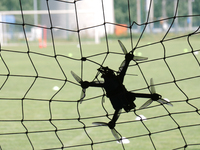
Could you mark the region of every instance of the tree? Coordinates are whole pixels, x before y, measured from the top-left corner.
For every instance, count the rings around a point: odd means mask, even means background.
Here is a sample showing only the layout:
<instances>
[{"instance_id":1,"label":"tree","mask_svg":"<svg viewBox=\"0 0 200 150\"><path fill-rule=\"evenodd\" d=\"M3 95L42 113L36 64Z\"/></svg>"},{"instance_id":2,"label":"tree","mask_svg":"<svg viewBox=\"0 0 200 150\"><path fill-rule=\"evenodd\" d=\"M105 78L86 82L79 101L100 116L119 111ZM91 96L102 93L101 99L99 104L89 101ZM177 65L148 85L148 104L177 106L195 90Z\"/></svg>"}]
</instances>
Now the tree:
<instances>
[{"instance_id":1,"label":"tree","mask_svg":"<svg viewBox=\"0 0 200 150\"><path fill-rule=\"evenodd\" d=\"M136 19L137 17L136 2L135 0L115 0L114 3L115 18L115 22L117 23L124 24L128 24L128 26L130 22L133 23L131 22L138 20ZM131 15L130 16L130 20L129 17L129 10Z\"/></svg>"},{"instance_id":2,"label":"tree","mask_svg":"<svg viewBox=\"0 0 200 150\"><path fill-rule=\"evenodd\" d=\"M17 0L1 0L0 3L0 10L3 11L19 10L21 10L19 1ZM21 2L23 10L33 10L33 0L21 0Z\"/></svg>"},{"instance_id":3,"label":"tree","mask_svg":"<svg viewBox=\"0 0 200 150\"><path fill-rule=\"evenodd\" d=\"M192 4L192 9L193 15L200 15L200 10L199 7L200 9L200 4L199 0L194 0ZM196 17L194 17L193 20L193 25L199 26L200 22L200 16Z\"/></svg>"}]
</instances>

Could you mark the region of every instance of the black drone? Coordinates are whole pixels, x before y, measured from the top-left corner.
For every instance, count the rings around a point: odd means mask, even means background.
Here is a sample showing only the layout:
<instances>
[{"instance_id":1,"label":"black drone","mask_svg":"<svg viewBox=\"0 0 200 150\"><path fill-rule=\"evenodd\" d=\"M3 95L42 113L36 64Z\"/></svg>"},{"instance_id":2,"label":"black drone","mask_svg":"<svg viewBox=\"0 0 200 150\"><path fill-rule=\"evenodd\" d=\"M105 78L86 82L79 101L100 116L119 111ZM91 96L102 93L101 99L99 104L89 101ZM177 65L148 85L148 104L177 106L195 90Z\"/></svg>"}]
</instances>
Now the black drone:
<instances>
[{"instance_id":1,"label":"black drone","mask_svg":"<svg viewBox=\"0 0 200 150\"><path fill-rule=\"evenodd\" d=\"M123 52L125 55L125 59L121 64L119 68L119 70L116 74L111 68L101 66L98 70L102 75L101 77L104 79L104 82L99 82L91 81L93 82L84 81L77 75L72 71L71 72L76 81L81 84L82 89L80 101L80 104L85 96L85 92L88 87L99 87L104 88L106 92L106 96L109 98L112 105L115 110L114 114L110 122L109 123L101 122L93 122L93 124L103 126L108 126L116 139L116 140L120 142L120 139L118 134L114 127L115 127L116 123L118 119L122 109L123 109L127 112L128 112L136 107L134 103L136 97L145 98L149 98L149 100L143 104L140 108L144 108L148 106L154 101L156 101L162 104L167 104L171 106L173 106L170 102L162 98L161 94L157 94L154 85L153 80L151 77L150 84L150 94L139 93L135 93L128 91L127 90L123 84L124 78L126 74L127 69L131 60L138 61L140 61L148 59L147 57L134 56L132 52L132 51L128 53L125 47L120 40L118 40Z\"/></svg>"}]
</instances>

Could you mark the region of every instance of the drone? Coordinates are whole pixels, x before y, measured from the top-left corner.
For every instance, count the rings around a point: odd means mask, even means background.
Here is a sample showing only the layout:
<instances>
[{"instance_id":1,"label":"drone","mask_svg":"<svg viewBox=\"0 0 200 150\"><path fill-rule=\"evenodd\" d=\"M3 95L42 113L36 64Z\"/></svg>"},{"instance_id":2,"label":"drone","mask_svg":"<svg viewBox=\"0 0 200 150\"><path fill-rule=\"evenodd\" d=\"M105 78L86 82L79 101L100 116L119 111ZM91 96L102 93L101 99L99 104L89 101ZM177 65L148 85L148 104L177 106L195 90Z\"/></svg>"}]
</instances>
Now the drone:
<instances>
[{"instance_id":1,"label":"drone","mask_svg":"<svg viewBox=\"0 0 200 150\"><path fill-rule=\"evenodd\" d=\"M79 84L81 85L82 89L80 100L81 104L86 94L86 89L89 87L99 87L104 89L106 93L106 95L109 99L115 111L113 116L110 122L107 123L103 122L93 122L94 125L103 126L108 126L111 130L112 133L118 142L122 141L119 135L115 129L115 126L118 119L123 108L127 113L129 112L134 109L135 109L136 106L134 102L137 98L149 98L149 100L144 103L139 109L143 109L147 107L154 101L156 101L162 104L166 104L172 106L174 106L167 100L163 99L161 95L157 93L156 92L154 85L153 79L151 77L150 82L150 94L129 92L123 84L124 78L130 62L132 61L130 60L137 61L141 61L149 59L147 57L135 56L132 51L128 53L125 47L122 42L118 40L120 46L125 56L125 59L121 64L117 73L113 70L108 67L105 67L101 66L101 67L97 69L100 74L101 72L101 78L105 79L104 80L103 82L98 81L98 82L94 81L90 82L88 81L84 81L76 74L72 71L71 72L72 75Z\"/></svg>"}]
</instances>

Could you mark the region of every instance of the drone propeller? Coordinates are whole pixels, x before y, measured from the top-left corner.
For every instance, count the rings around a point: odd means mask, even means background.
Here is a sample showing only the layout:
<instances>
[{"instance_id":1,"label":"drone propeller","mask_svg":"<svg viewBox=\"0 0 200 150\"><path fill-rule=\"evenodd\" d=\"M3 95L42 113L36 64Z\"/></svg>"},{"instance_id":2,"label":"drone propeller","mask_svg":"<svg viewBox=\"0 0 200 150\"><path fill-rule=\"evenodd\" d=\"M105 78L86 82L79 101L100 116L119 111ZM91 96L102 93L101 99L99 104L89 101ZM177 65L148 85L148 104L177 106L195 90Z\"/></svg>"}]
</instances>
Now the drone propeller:
<instances>
[{"instance_id":1,"label":"drone propeller","mask_svg":"<svg viewBox=\"0 0 200 150\"><path fill-rule=\"evenodd\" d=\"M121 41L119 39L118 41L122 50L125 55L128 53L125 47Z\"/></svg>"},{"instance_id":2,"label":"drone propeller","mask_svg":"<svg viewBox=\"0 0 200 150\"><path fill-rule=\"evenodd\" d=\"M133 58L134 61L141 61L149 59L147 57L135 56ZM125 47L121 41L119 39L118 41L122 50L125 55L128 53ZM123 62L122 61L122 63L123 63Z\"/></svg>"},{"instance_id":3,"label":"drone propeller","mask_svg":"<svg viewBox=\"0 0 200 150\"><path fill-rule=\"evenodd\" d=\"M121 64L119 68L118 74L119 73L120 73L124 67L126 62L126 60L124 60ZM126 72L126 75L137 76L139 75L136 74L127 74Z\"/></svg>"},{"instance_id":4,"label":"drone propeller","mask_svg":"<svg viewBox=\"0 0 200 150\"><path fill-rule=\"evenodd\" d=\"M119 68L119 72L121 72L125 65L126 61L124 60L121 64Z\"/></svg>"},{"instance_id":5,"label":"drone propeller","mask_svg":"<svg viewBox=\"0 0 200 150\"><path fill-rule=\"evenodd\" d=\"M119 135L115 129L114 127L112 130L111 128L111 131L113 135L118 142L120 142L120 138L121 139ZM93 122L92 124L100 126L108 126L109 128L109 124L104 122Z\"/></svg>"},{"instance_id":6,"label":"drone propeller","mask_svg":"<svg viewBox=\"0 0 200 150\"><path fill-rule=\"evenodd\" d=\"M92 124L100 126L108 126L110 128L113 135L118 142L122 141L121 140L121 139L118 133L115 129L114 126L115 128L115 124L121 113L122 109L118 110L116 110L112 119L109 123L101 122L93 122Z\"/></svg>"},{"instance_id":7,"label":"drone propeller","mask_svg":"<svg viewBox=\"0 0 200 150\"><path fill-rule=\"evenodd\" d=\"M108 126L108 123L102 122L93 122L92 124L100 126Z\"/></svg>"},{"instance_id":8,"label":"drone propeller","mask_svg":"<svg viewBox=\"0 0 200 150\"><path fill-rule=\"evenodd\" d=\"M81 104L83 100L86 95L86 93L85 95L86 89L82 88L82 90L80 98L80 104Z\"/></svg>"},{"instance_id":9,"label":"drone propeller","mask_svg":"<svg viewBox=\"0 0 200 150\"><path fill-rule=\"evenodd\" d=\"M75 80L80 84L83 82L81 78L76 74L72 71L71 72L71 73ZM80 104L81 104L86 94L85 95L86 89L82 88L82 90L80 98Z\"/></svg>"},{"instance_id":10,"label":"drone propeller","mask_svg":"<svg viewBox=\"0 0 200 150\"><path fill-rule=\"evenodd\" d=\"M81 78L72 71L71 72L72 76L73 76L78 83L79 83L83 82Z\"/></svg>"},{"instance_id":11,"label":"drone propeller","mask_svg":"<svg viewBox=\"0 0 200 150\"><path fill-rule=\"evenodd\" d=\"M153 79L151 77L150 82L150 90L153 96L154 94L156 97L159 96L158 99L156 98L157 99L152 98L150 99L141 106L140 109L142 108L146 108L148 106L154 101L156 101L162 104L166 104L170 106L174 106L169 102L171 101L164 99L160 98L162 97L158 95L156 92L154 85Z\"/></svg>"}]
</instances>

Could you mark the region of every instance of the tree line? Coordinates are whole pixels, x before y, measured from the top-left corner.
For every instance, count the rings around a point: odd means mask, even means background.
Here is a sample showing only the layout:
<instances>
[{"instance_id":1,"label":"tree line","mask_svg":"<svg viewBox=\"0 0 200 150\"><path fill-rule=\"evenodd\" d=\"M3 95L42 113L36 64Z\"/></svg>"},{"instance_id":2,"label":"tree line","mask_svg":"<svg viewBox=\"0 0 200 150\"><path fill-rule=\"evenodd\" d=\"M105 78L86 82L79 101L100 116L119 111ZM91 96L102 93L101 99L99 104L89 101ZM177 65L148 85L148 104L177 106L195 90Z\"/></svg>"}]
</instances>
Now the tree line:
<instances>
[{"instance_id":1,"label":"tree line","mask_svg":"<svg viewBox=\"0 0 200 150\"><path fill-rule=\"evenodd\" d=\"M145 22L147 17L146 6L146 0L119 0L114 0L114 6L115 22L118 23L125 24L129 24L133 22L133 21L137 21L137 1L139 1L140 4L141 22ZM0 11L18 10L22 10L21 9L22 6L23 10L33 10L33 0L21 0L21 7L20 5L20 1L16 0L0 0ZM153 0L154 2L153 6L154 10L154 20L158 20L159 18L163 17L162 10L162 1L166 1L165 6L164 6L166 10L166 17L173 17L174 15L174 2L175 0ZM179 0L178 7L178 15L180 16L184 16L188 15L188 1L190 0ZM198 0L191 0L192 2L192 9L193 15L195 15L200 14L200 1ZM200 17L193 17L196 18L192 21L194 22L198 22L199 18ZM40 1L38 1L38 8L40 8Z\"/></svg>"},{"instance_id":2,"label":"tree line","mask_svg":"<svg viewBox=\"0 0 200 150\"><path fill-rule=\"evenodd\" d=\"M17 10L21 10L21 7L22 7L23 10L33 10L33 0L21 0L21 6L20 5L20 1L18 0L0 0L0 11L8 11Z\"/></svg>"},{"instance_id":3,"label":"tree line","mask_svg":"<svg viewBox=\"0 0 200 150\"><path fill-rule=\"evenodd\" d=\"M133 22L133 21L137 22L137 12L136 14L137 8L137 1L139 1L140 5L141 21L142 23L146 22L147 17L146 6L146 0L114 0L115 21L117 23L125 24L129 24ZM154 0L153 1L154 20L158 20L161 18L168 17L166 18L174 17L174 11L177 7L178 16L187 16L188 14L188 1L190 0L179 0L177 5L177 1L173 0ZM198 0L191 0L192 2L192 9L193 15L200 15L200 1ZM162 5L163 1L165 1L165 5L164 7L166 11L166 16L163 16L163 7ZM194 17L193 22L199 23L199 17ZM185 22L187 19L187 17L182 18L184 19L180 19L179 18L180 22Z\"/></svg>"}]
</instances>

